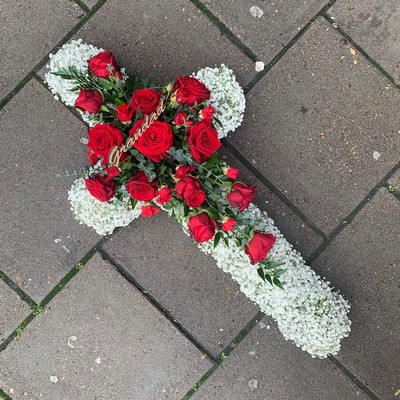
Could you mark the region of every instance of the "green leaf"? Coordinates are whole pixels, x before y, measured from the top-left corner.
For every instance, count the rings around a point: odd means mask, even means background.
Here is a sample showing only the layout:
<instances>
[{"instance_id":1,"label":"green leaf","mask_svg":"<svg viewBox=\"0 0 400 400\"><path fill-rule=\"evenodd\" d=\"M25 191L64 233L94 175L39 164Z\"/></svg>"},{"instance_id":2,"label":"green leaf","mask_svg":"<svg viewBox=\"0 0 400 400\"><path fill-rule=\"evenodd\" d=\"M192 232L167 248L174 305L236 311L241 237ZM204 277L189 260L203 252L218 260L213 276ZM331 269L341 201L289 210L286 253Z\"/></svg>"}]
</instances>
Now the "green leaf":
<instances>
[{"instance_id":1,"label":"green leaf","mask_svg":"<svg viewBox=\"0 0 400 400\"><path fill-rule=\"evenodd\" d=\"M286 272L286 269L278 269L279 270L275 270L273 273L273 276L276 278L280 277L280 276Z\"/></svg>"},{"instance_id":2,"label":"green leaf","mask_svg":"<svg viewBox=\"0 0 400 400\"><path fill-rule=\"evenodd\" d=\"M109 80L102 78L98 78L98 81L104 89L108 90L112 90L113 88L113 84Z\"/></svg>"},{"instance_id":3,"label":"green leaf","mask_svg":"<svg viewBox=\"0 0 400 400\"><path fill-rule=\"evenodd\" d=\"M265 282L266 278L265 280L265 272L263 268L261 267L260 266L257 270L258 275L259 275L264 282Z\"/></svg>"},{"instance_id":4,"label":"green leaf","mask_svg":"<svg viewBox=\"0 0 400 400\"><path fill-rule=\"evenodd\" d=\"M265 275L266 280L273 286L273 284L271 276L267 273Z\"/></svg>"},{"instance_id":5,"label":"green leaf","mask_svg":"<svg viewBox=\"0 0 400 400\"><path fill-rule=\"evenodd\" d=\"M273 278L273 283L278 287L283 290L284 290L283 284L281 282L278 278Z\"/></svg>"},{"instance_id":6,"label":"green leaf","mask_svg":"<svg viewBox=\"0 0 400 400\"><path fill-rule=\"evenodd\" d=\"M259 264L261 264L267 269L272 269L280 266L284 264L285 263L278 262L274 262L267 260L266 260L259 261Z\"/></svg>"},{"instance_id":7,"label":"green leaf","mask_svg":"<svg viewBox=\"0 0 400 400\"><path fill-rule=\"evenodd\" d=\"M222 235L221 232L217 232L214 238L214 243L213 241L214 248L217 246L220 240Z\"/></svg>"},{"instance_id":8,"label":"green leaf","mask_svg":"<svg viewBox=\"0 0 400 400\"><path fill-rule=\"evenodd\" d=\"M124 105L125 103L124 101L118 98L115 98L115 105L118 106Z\"/></svg>"}]
</instances>

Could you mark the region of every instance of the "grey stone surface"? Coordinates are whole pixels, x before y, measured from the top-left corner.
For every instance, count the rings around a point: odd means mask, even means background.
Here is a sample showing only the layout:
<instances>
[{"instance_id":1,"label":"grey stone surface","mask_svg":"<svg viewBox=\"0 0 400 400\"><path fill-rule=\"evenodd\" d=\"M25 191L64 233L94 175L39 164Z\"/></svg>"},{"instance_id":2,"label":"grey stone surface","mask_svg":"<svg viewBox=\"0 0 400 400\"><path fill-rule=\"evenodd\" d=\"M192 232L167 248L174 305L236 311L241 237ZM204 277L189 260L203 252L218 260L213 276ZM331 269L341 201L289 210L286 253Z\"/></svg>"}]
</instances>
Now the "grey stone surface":
<instances>
[{"instance_id":1,"label":"grey stone surface","mask_svg":"<svg viewBox=\"0 0 400 400\"><path fill-rule=\"evenodd\" d=\"M349 301L351 306L350 317L352 321L352 331L349 337L343 341L342 349L337 356L349 369L383 399L392 399L399 386L400 354L399 334L400 330L400 280L399 276L400 260L399 246L400 242L400 209L398 200L383 187L373 199L323 253L313 267L335 285Z\"/></svg>"},{"instance_id":2,"label":"grey stone surface","mask_svg":"<svg viewBox=\"0 0 400 400\"><path fill-rule=\"evenodd\" d=\"M291 0L279 0L271 2L263 1L243 0L239 1L233 0L203 0L203 3L248 47L254 52L266 63L272 60L326 3L324 0L309 0L305 1ZM262 17L252 16L252 7L257 7L263 12Z\"/></svg>"},{"instance_id":3,"label":"grey stone surface","mask_svg":"<svg viewBox=\"0 0 400 400\"><path fill-rule=\"evenodd\" d=\"M3 109L0 118L0 136L2 144L0 151L0 202L2 211L0 217L0 239L1 243L0 262L1 268L35 300L40 301L88 250L100 238L93 231L74 220L67 197L67 192L76 177L57 178L56 173L78 169L87 164L85 148L78 140L86 134L85 127L38 83L33 80Z\"/></svg>"},{"instance_id":4,"label":"grey stone surface","mask_svg":"<svg viewBox=\"0 0 400 400\"><path fill-rule=\"evenodd\" d=\"M18 341L13 342L1 354L0 386L7 392L11 386L15 392L13 399L27 399L60 400L83 399L87 400L104 399L122 400L129 399L141 400L180 399L212 364L157 310L131 285L97 254L85 267L49 305L48 309L31 322Z\"/></svg>"},{"instance_id":5,"label":"grey stone surface","mask_svg":"<svg viewBox=\"0 0 400 400\"><path fill-rule=\"evenodd\" d=\"M274 220L275 224L297 251L299 251L305 259L310 256L317 247L322 243L322 239L310 228L288 207L278 198L261 182L237 159L226 148L222 148L221 155L224 160L232 167L239 168L241 172L238 179L246 183L252 184L257 187L256 196L253 202L263 211L266 211L270 217Z\"/></svg>"},{"instance_id":6,"label":"grey stone surface","mask_svg":"<svg viewBox=\"0 0 400 400\"><path fill-rule=\"evenodd\" d=\"M236 399L245 400L249 399L266 400L284 400L293 399L316 400L365 400L369 399L359 389L352 385L351 381L337 370L332 363L326 360L313 359L308 355L284 340L274 323L271 324L270 319L265 317L248 335L196 393L192 398L198 400L231 400Z\"/></svg>"},{"instance_id":7,"label":"grey stone surface","mask_svg":"<svg viewBox=\"0 0 400 400\"><path fill-rule=\"evenodd\" d=\"M83 3L91 9L97 4L99 0L83 0Z\"/></svg>"},{"instance_id":8,"label":"grey stone surface","mask_svg":"<svg viewBox=\"0 0 400 400\"><path fill-rule=\"evenodd\" d=\"M230 277L217 267L212 258L200 252L193 239L184 234L180 225L169 217L166 213L160 213L155 217L134 221L130 226L117 232L104 245L105 249L134 276L137 281L186 329L207 349L216 355L228 344L252 318L259 310L239 290L238 286Z\"/></svg>"},{"instance_id":9,"label":"grey stone surface","mask_svg":"<svg viewBox=\"0 0 400 400\"><path fill-rule=\"evenodd\" d=\"M125 67L132 73L138 73L142 76L151 75L160 83L165 83L169 80L174 80L179 75L190 74L203 67L224 64L233 69L242 85L248 82L255 74L254 64L228 40L219 31L190 1L184 0L158 1L150 3L143 1L121 0L114 0L106 3L84 27L76 34L76 38L81 38L85 41L114 52L121 65Z\"/></svg>"},{"instance_id":10,"label":"grey stone surface","mask_svg":"<svg viewBox=\"0 0 400 400\"><path fill-rule=\"evenodd\" d=\"M381 65L400 83L400 10L398 0L392 0L378 1L370 0L338 0L335 4L329 11L329 15L335 17L338 24L345 31L372 57Z\"/></svg>"},{"instance_id":11,"label":"grey stone surface","mask_svg":"<svg viewBox=\"0 0 400 400\"><path fill-rule=\"evenodd\" d=\"M400 169L390 177L388 182L393 185L399 190L400 190Z\"/></svg>"},{"instance_id":12,"label":"grey stone surface","mask_svg":"<svg viewBox=\"0 0 400 400\"><path fill-rule=\"evenodd\" d=\"M31 311L30 307L23 301L19 297L12 289L1 280L0 281L0 343L4 341L15 329L29 314Z\"/></svg>"},{"instance_id":13,"label":"grey stone surface","mask_svg":"<svg viewBox=\"0 0 400 400\"><path fill-rule=\"evenodd\" d=\"M339 224L398 161L400 142L399 128L400 124L400 92L393 86L366 60L356 54L352 55L350 46L324 20L319 20L257 85L252 89L247 98L247 109L242 127L228 140L245 156L274 184L282 191L319 227L328 233ZM380 153L378 159L374 159L374 152Z\"/></svg>"},{"instance_id":14,"label":"grey stone surface","mask_svg":"<svg viewBox=\"0 0 400 400\"><path fill-rule=\"evenodd\" d=\"M3 1L0 12L0 16L2 28L2 55L0 59L0 99L7 95L32 68L56 45L59 40L75 26L84 14L80 7L71 1L65 0L56 1L48 0L37 0L33 2L22 0L18 0L10 2Z\"/></svg>"}]
</instances>

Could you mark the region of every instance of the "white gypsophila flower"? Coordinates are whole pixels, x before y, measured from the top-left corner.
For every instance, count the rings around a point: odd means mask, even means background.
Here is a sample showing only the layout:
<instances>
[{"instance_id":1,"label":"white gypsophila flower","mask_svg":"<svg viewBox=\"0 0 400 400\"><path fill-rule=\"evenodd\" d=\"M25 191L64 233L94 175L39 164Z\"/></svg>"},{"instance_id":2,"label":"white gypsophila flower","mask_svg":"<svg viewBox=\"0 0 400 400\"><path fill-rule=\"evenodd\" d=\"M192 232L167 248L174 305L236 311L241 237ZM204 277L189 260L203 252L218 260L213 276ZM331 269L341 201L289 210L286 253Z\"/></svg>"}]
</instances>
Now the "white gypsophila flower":
<instances>
[{"instance_id":1,"label":"white gypsophila flower","mask_svg":"<svg viewBox=\"0 0 400 400\"><path fill-rule=\"evenodd\" d=\"M223 64L219 67L213 68L207 67L198 71L194 76L208 87L211 93L210 104L215 108L215 115L223 125L222 127L216 125L219 138L223 138L230 132L232 132L242 124L245 107L245 98L243 90L237 81L233 72Z\"/></svg>"},{"instance_id":2,"label":"white gypsophila flower","mask_svg":"<svg viewBox=\"0 0 400 400\"><path fill-rule=\"evenodd\" d=\"M52 74L52 72L57 72L68 67L73 66L79 71L84 71L88 69L87 60L103 51L103 49L84 43L80 40L74 40L62 46L56 53L49 56L50 60L47 66L48 71L45 75L45 81L53 94L67 105L70 106L74 106L75 101L79 94L70 90L77 85L73 82Z\"/></svg>"},{"instance_id":3,"label":"white gypsophila flower","mask_svg":"<svg viewBox=\"0 0 400 400\"><path fill-rule=\"evenodd\" d=\"M341 340L349 334L351 322L348 318L349 304L339 293L334 291L329 287L329 283L321 279L310 267L306 266L300 254L294 250L275 226L273 220L251 203L248 210L259 224L266 226L264 232L273 233L277 240L268 255L268 260L285 263L280 267L286 269L285 273L280 276L284 290L261 280L257 272L257 266L252 265L243 248L239 247L235 239L228 235L224 235L229 242L229 246L225 245L222 239L214 249L213 240L197 244L201 250L214 258L221 269L228 273L239 283L241 291L249 298L260 306L261 310L275 319L281 332L287 340L291 340L314 357L324 358L339 351ZM187 223L182 224L184 232L188 234Z\"/></svg>"},{"instance_id":4,"label":"white gypsophila flower","mask_svg":"<svg viewBox=\"0 0 400 400\"><path fill-rule=\"evenodd\" d=\"M75 181L68 193L68 198L71 204L71 208L75 215L75 217L81 224L85 224L92 228L100 235L104 235L111 234L115 228L119 227L126 226L132 221L140 216L141 210L141 202L137 203L136 207L132 210L131 200L129 195L123 186L121 189L124 195L123 200L119 200L115 197L111 199L109 203L105 202L101 202L94 198L88 191L85 185L84 178L80 178Z\"/></svg>"}]
</instances>

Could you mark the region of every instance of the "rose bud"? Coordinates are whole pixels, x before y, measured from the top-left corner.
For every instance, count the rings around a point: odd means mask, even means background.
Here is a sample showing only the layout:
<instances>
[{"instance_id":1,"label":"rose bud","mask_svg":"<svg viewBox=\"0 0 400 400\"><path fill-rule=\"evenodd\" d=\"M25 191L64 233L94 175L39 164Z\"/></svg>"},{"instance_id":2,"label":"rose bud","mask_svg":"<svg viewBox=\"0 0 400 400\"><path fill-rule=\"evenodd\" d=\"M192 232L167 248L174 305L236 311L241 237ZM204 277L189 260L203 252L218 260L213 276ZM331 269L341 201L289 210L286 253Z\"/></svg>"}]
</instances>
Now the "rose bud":
<instances>
[{"instance_id":1,"label":"rose bud","mask_svg":"<svg viewBox=\"0 0 400 400\"><path fill-rule=\"evenodd\" d=\"M187 114L183 112L179 112L175 117L174 116L173 123L179 127L184 125L186 124Z\"/></svg>"},{"instance_id":2,"label":"rose bud","mask_svg":"<svg viewBox=\"0 0 400 400\"><path fill-rule=\"evenodd\" d=\"M121 75L119 66L112 52L108 51L104 51L92 57L88 61L88 67L91 73L96 76L102 78L109 78L110 76L114 76L119 79L122 79L122 75Z\"/></svg>"},{"instance_id":3,"label":"rose bud","mask_svg":"<svg viewBox=\"0 0 400 400\"><path fill-rule=\"evenodd\" d=\"M240 172L240 170L235 168L229 167L224 167L223 170L224 174L229 178L233 180L236 180Z\"/></svg>"},{"instance_id":4,"label":"rose bud","mask_svg":"<svg viewBox=\"0 0 400 400\"><path fill-rule=\"evenodd\" d=\"M100 159L100 157L96 154L92 152L87 152L87 154L90 164L95 165L93 164L97 164L97 163Z\"/></svg>"},{"instance_id":5,"label":"rose bud","mask_svg":"<svg viewBox=\"0 0 400 400\"><path fill-rule=\"evenodd\" d=\"M111 198L115 196L116 190L116 183L112 180L111 180L106 177L102 177L99 175L97 175L93 178L85 178L85 185L90 194L94 197L101 202L108 202Z\"/></svg>"},{"instance_id":6,"label":"rose bud","mask_svg":"<svg viewBox=\"0 0 400 400\"><path fill-rule=\"evenodd\" d=\"M215 111L213 107L210 105L209 105L200 111L201 119L208 124L211 124L212 121L212 117Z\"/></svg>"},{"instance_id":7,"label":"rose bud","mask_svg":"<svg viewBox=\"0 0 400 400\"><path fill-rule=\"evenodd\" d=\"M149 114L155 111L158 107L160 103L160 99L162 95L162 93L153 89L147 88L145 89L140 89L135 91L132 95L130 102L131 109L136 113L140 108L141 114Z\"/></svg>"},{"instance_id":8,"label":"rose bud","mask_svg":"<svg viewBox=\"0 0 400 400\"><path fill-rule=\"evenodd\" d=\"M232 185L232 190L227 196L227 200L229 204L233 207L237 208L241 211L245 210L255 196L255 192L256 188L251 185L247 185L239 182Z\"/></svg>"},{"instance_id":9,"label":"rose bud","mask_svg":"<svg viewBox=\"0 0 400 400\"><path fill-rule=\"evenodd\" d=\"M144 172L140 171L126 182L126 188L131 197L136 200L141 201L150 201L155 198L158 194L157 186L157 182L154 180L150 182Z\"/></svg>"},{"instance_id":10,"label":"rose bud","mask_svg":"<svg viewBox=\"0 0 400 400\"><path fill-rule=\"evenodd\" d=\"M197 162L202 163L208 160L218 149L221 145L218 135L217 131L205 122L201 120L201 122L195 124L188 129L189 136L188 137L188 143L190 148L190 152L193 157Z\"/></svg>"},{"instance_id":11,"label":"rose bud","mask_svg":"<svg viewBox=\"0 0 400 400\"><path fill-rule=\"evenodd\" d=\"M249 256L250 260L253 265L264 259L267 255L273 246L276 240L275 236L272 234L260 233L256 233L250 241L245 247L245 253Z\"/></svg>"},{"instance_id":12,"label":"rose bud","mask_svg":"<svg viewBox=\"0 0 400 400\"><path fill-rule=\"evenodd\" d=\"M201 82L197 78L190 76L177 77L179 78L175 82L173 88L173 92L176 92L176 102L180 104L187 104L192 107L195 103L200 104L206 100L210 99L210 92L208 88Z\"/></svg>"},{"instance_id":13,"label":"rose bud","mask_svg":"<svg viewBox=\"0 0 400 400\"><path fill-rule=\"evenodd\" d=\"M177 194L188 206L192 208L196 208L200 206L206 199L206 195L202 188L201 184L196 178L189 176L185 176L177 182L175 190Z\"/></svg>"},{"instance_id":14,"label":"rose bud","mask_svg":"<svg viewBox=\"0 0 400 400\"><path fill-rule=\"evenodd\" d=\"M112 179L120 174L120 170L119 168L115 166L110 166L112 167L105 168L104 170L107 174L107 178L110 179Z\"/></svg>"},{"instance_id":15,"label":"rose bud","mask_svg":"<svg viewBox=\"0 0 400 400\"><path fill-rule=\"evenodd\" d=\"M213 238L217 227L217 222L211 219L207 213L204 212L189 218L188 223L189 230L192 237L198 242L204 242L209 240Z\"/></svg>"},{"instance_id":16,"label":"rose bud","mask_svg":"<svg viewBox=\"0 0 400 400\"><path fill-rule=\"evenodd\" d=\"M74 107L90 113L91 114L95 114L99 112L100 108L103 103L103 98L100 92L96 90L92 90L81 88L79 94L78 98L75 100Z\"/></svg>"},{"instance_id":17,"label":"rose bud","mask_svg":"<svg viewBox=\"0 0 400 400\"><path fill-rule=\"evenodd\" d=\"M157 198L157 202L161 205L162 205L169 202L171 199L171 190L167 187L162 187L159 191L159 197Z\"/></svg>"},{"instance_id":18,"label":"rose bud","mask_svg":"<svg viewBox=\"0 0 400 400\"><path fill-rule=\"evenodd\" d=\"M222 224L222 230L226 232L228 232L232 230L235 226L237 222L232 218L228 217Z\"/></svg>"},{"instance_id":19,"label":"rose bud","mask_svg":"<svg viewBox=\"0 0 400 400\"><path fill-rule=\"evenodd\" d=\"M193 167L181 165L176 170L176 172L174 176L176 179L180 179L189 174L195 170L195 167Z\"/></svg>"},{"instance_id":20,"label":"rose bud","mask_svg":"<svg viewBox=\"0 0 400 400\"><path fill-rule=\"evenodd\" d=\"M151 204L145 204L147 205L143 205L141 209L141 216L144 217L150 217L154 216L160 212L160 209L152 206Z\"/></svg>"},{"instance_id":21,"label":"rose bud","mask_svg":"<svg viewBox=\"0 0 400 400\"><path fill-rule=\"evenodd\" d=\"M121 104L123 105L116 106L116 116L122 123L126 124L132 121L133 111L131 108L128 104Z\"/></svg>"}]
</instances>

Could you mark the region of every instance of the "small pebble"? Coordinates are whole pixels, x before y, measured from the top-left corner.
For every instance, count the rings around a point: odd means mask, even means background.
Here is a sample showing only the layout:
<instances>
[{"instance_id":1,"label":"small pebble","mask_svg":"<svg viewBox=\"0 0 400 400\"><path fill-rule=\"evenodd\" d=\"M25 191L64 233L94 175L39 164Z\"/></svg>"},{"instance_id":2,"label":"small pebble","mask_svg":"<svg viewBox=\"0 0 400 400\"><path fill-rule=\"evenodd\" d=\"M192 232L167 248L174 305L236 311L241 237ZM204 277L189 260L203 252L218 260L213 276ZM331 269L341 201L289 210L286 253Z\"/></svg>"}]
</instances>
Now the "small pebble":
<instances>
[{"instance_id":1,"label":"small pebble","mask_svg":"<svg viewBox=\"0 0 400 400\"><path fill-rule=\"evenodd\" d=\"M262 9L260 7L256 6L252 6L250 9L250 12L253 17L257 17L260 18L264 13Z\"/></svg>"},{"instance_id":2,"label":"small pebble","mask_svg":"<svg viewBox=\"0 0 400 400\"><path fill-rule=\"evenodd\" d=\"M381 155L379 152L375 151L373 153L373 158L376 160L380 160L378 159L382 156Z\"/></svg>"},{"instance_id":3,"label":"small pebble","mask_svg":"<svg viewBox=\"0 0 400 400\"><path fill-rule=\"evenodd\" d=\"M58 377L56 376L50 376L50 381L53 383L57 383L58 381Z\"/></svg>"},{"instance_id":4,"label":"small pebble","mask_svg":"<svg viewBox=\"0 0 400 400\"><path fill-rule=\"evenodd\" d=\"M257 385L258 383L256 379L253 379L249 381L248 384L249 386L252 391L256 389L257 389Z\"/></svg>"},{"instance_id":5,"label":"small pebble","mask_svg":"<svg viewBox=\"0 0 400 400\"><path fill-rule=\"evenodd\" d=\"M95 362L98 364L102 363L101 362L101 357L99 357L95 359Z\"/></svg>"},{"instance_id":6,"label":"small pebble","mask_svg":"<svg viewBox=\"0 0 400 400\"><path fill-rule=\"evenodd\" d=\"M255 68L256 72L260 72L260 71L264 70L265 66L265 64L261 61L257 61L255 64Z\"/></svg>"}]
</instances>

